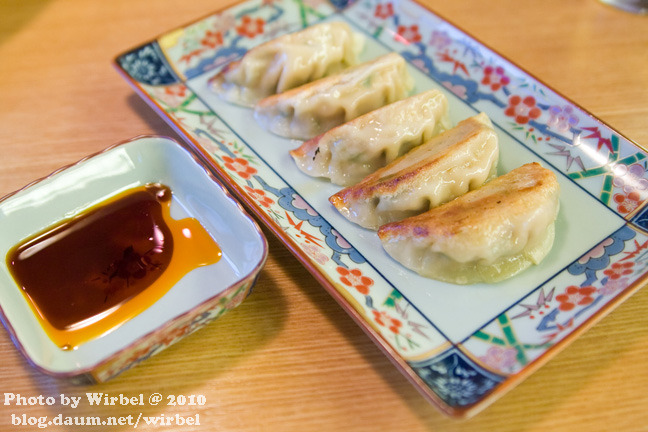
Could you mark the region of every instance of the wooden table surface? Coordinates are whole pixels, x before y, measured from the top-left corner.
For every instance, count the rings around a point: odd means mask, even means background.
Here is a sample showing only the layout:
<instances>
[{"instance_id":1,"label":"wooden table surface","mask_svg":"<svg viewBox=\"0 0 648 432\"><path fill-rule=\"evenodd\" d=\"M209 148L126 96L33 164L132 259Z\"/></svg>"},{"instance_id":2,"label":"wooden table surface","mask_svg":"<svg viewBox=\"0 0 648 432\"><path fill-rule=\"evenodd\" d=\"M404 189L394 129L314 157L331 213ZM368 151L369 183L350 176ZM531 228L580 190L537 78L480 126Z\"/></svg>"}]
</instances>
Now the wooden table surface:
<instances>
[{"instance_id":1,"label":"wooden table surface","mask_svg":"<svg viewBox=\"0 0 648 432\"><path fill-rule=\"evenodd\" d=\"M157 392L163 395L206 395L206 405L144 407L144 415L199 416L201 425L170 430L241 431L631 431L648 430L648 290L642 289L525 381L476 417L461 421L446 418L426 402L354 322L268 230L270 256L252 296L233 312L109 383L93 387L68 385L32 370L14 348L5 330L0 330L0 394L8 392L30 397L64 394L82 396L87 390L132 396ZM110 65L115 54L230 4L234 0L90 0L0 0L0 195L11 192L61 166L127 138L150 133L175 136L174 132L135 94ZM427 5L639 144L648 147L648 19L612 9L594 0L493 0L424 0ZM93 415L136 415L140 408L114 406L97 410L83 403L77 409L61 406L4 406L0 400L0 430L36 430L12 425L11 416ZM68 430L86 430L79 426Z\"/></svg>"}]
</instances>

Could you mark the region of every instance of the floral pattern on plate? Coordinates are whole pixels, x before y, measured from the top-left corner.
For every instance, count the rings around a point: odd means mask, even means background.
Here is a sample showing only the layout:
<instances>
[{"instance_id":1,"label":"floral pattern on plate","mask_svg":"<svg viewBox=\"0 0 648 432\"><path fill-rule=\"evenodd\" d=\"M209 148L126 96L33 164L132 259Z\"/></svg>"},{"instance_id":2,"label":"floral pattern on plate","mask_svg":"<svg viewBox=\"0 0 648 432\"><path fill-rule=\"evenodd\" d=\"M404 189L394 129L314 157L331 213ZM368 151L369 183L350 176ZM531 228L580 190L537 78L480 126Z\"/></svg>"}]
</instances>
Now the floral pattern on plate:
<instances>
[{"instance_id":1,"label":"floral pattern on plate","mask_svg":"<svg viewBox=\"0 0 648 432\"><path fill-rule=\"evenodd\" d=\"M323 278L327 290L340 294L342 307L359 316L359 324L372 332L421 391L444 412L458 416L471 416L504 392L502 383L523 378L530 363L548 358L561 340L600 317L638 288L647 275L648 182L646 153L611 129L455 27L412 1L361 0L347 5L316 0L250 0L169 33L116 58L131 84L175 127L213 161L215 170L236 190L238 196L290 245L309 269ZM458 344L448 340L434 323L434 317L426 316L381 275L326 219L321 216L216 114L185 82L192 78L214 72L255 45L330 17L356 22L367 36L388 49L402 54L410 64L476 110L485 112L517 142L566 175L585 194L595 198L625 220L625 225L599 242L597 246L519 300ZM152 51L161 57L150 62L158 67L161 75L158 82L139 72L154 70L133 61L146 58ZM171 80L165 75L171 68L175 77Z\"/></svg>"}]
</instances>

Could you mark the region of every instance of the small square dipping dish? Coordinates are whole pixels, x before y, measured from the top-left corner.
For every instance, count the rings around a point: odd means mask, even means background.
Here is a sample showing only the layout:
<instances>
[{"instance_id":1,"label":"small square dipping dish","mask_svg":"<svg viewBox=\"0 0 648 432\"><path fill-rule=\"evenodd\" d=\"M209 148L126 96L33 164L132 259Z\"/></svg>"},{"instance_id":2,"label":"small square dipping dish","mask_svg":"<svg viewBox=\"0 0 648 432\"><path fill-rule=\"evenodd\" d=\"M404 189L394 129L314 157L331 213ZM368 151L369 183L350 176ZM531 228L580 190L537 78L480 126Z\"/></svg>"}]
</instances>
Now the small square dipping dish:
<instances>
[{"instance_id":1,"label":"small square dipping dish","mask_svg":"<svg viewBox=\"0 0 648 432\"><path fill-rule=\"evenodd\" d=\"M241 303L249 293L267 257L267 241L256 223L218 181L207 166L184 145L165 137L145 136L115 145L56 172L0 199L0 248L3 258L0 264L0 317L17 347L33 366L49 375L85 382L102 382L112 378L181 339ZM61 349L49 338L8 267L7 254L15 246L31 236L87 210L122 192L150 183L162 183L172 190L171 217L175 219L190 217L196 218L222 250L222 258L215 264L194 268L177 282L160 298L142 312L108 332L67 351Z\"/></svg>"}]
</instances>

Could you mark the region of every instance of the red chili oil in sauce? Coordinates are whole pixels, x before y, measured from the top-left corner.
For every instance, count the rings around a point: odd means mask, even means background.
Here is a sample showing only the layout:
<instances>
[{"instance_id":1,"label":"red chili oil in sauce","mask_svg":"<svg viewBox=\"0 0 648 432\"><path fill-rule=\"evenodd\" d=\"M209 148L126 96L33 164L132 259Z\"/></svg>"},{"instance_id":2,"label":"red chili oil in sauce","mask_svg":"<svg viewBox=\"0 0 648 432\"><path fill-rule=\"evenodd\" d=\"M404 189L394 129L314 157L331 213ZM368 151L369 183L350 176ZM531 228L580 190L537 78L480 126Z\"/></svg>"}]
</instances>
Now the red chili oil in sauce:
<instances>
[{"instance_id":1,"label":"red chili oil in sauce","mask_svg":"<svg viewBox=\"0 0 648 432\"><path fill-rule=\"evenodd\" d=\"M197 267L217 262L221 256L221 249L195 218L172 219L169 212L173 194L168 187L160 184L148 184L124 192L72 218L47 229L11 249L7 256L7 262L14 278L21 288L48 335L61 349L70 349L110 331L147 308L160 298L187 273Z\"/></svg>"}]
</instances>

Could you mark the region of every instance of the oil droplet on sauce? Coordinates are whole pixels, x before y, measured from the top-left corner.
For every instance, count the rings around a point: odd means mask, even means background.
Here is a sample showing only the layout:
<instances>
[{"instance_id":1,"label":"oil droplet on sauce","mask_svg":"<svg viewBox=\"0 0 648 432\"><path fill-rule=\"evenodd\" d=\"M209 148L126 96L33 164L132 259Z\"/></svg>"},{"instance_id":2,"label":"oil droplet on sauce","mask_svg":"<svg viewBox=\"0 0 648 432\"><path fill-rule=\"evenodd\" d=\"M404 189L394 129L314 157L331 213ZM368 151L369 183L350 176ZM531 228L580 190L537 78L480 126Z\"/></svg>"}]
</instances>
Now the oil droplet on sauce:
<instances>
[{"instance_id":1,"label":"oil droplet on sauce","mask_svg":"<svg viewBox=\"0 0 648 432\"><path fill-rule=\"evenodd\" d=\"M187 273L197 267L213 264L219 260L222 254L220 248L200 223L194 218L175 220L170 215L172 192L166 185L148 184L121 193L74 217L37 234L11 249L7 256L7 262L14 278L23 291L48 336L63 350L70 350L115 328L146 309L159 299Z\"/></svg>"}]
</instances>

